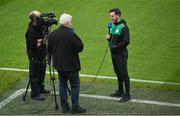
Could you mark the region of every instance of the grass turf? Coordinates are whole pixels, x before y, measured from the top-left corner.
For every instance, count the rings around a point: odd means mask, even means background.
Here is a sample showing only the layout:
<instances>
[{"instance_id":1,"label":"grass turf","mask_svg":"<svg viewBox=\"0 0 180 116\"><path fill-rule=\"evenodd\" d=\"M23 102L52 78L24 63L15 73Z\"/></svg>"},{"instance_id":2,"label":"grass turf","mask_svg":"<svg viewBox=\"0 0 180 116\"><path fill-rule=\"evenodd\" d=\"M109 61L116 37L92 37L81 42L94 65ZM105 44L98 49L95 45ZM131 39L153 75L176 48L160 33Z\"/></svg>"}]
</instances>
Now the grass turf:
<instances>
[{"instance_id":1,"label":"grass turf","mask_svg":"<svg viewBox=\"0 0 180 116\"><path fill-rule=\"evenodd\" d=\"M138 0L134 1L130 0L125 1L121 0L111 1L112 0L100 1L93 0L90 2L87 0L82 1L80 0L76 0L69 2L65 0L58 1L40 0L36 1L32 0L27 1L19 0L1 0L0 3L1 16L0 23L1 32L0 37L0 67L5 67L28 68L28 62L25 47L25 40L24 35L26 31L28 20L28 13L33 10L39 10L42 12L47 12L52 11L56 12L58 19L61 13L66 12L72 14L73 18L73 23L75 30L80 36L84 42L85 48L81 55L82 68L81 73L88 74L95 74L98 68L104 54L107 44L105 37L107 30L106 25L109 20L108 10L114 7L119 7L122 11L122 16L127 22L130 28L131 42L129 47L129 73L132 78L166 81L176 82L180 82L179 74L180 75L180 55L179 56L180 49L179 44L180 42L179 37L180 25L179 21L180 15L179 13L180 9L180 2L177 0L153 0L149 1L143 0ZM99 75L107 75L114 76L110 55L109 51ZM0 73L0 76L3 80L3 84L10 86L5 81L12 83L12 79L16 80L14 75L10 80L4 78L10 75L6 73ZM53 26L53 29L58 28L58 26ZM171 87L167 87L167 89L171 89Z\"/></svg>"},{"instance_id":2,"label":"grass turf","mask_svg":"<svg viewBox=\"0 0 180 116\"><path fill-rule=\"evenodd\" d=\"M1 0L0 3L1 16L0 23L1 32L0 37L0 67L5 67L28 68L28 62L25 47L25 40L24 35L27 27L28 19L28 13L32 10L36 9L42 12L47 12L52 11L56 12L58 19L62 12L66 12L72 14L73 18L73 23L75 30L80 36L84 42L85 48L83 53L81 53L81 58L82 68L81 73L88 74L95 74L98 68L104 54L107 43L105 39L104 40L107 30L106 25L109 20L108 10L115 7L121 8L123 17L127 22L129 26L131 35L131 42L129 47L129 73L132 78L166 81L176 82L180 82L179 74L180 76L180 54L179 56L180 49L179 45L180 41L179 39L180 25L179 21L180 17L179 10L180 12L180 4L179 0L153 0L149 1L145 0L125 0L127 1L119 0L114 1L110 0L101 1L103 0L83 0L85 1L77 0L69 2L65 0L58 1L42 0L35 1L33 0L26 1L20 0ZM81 98L83 105L88 107L89 110L87 114L157 114L179 114L179 109L142 105L122 104L120 105L110 101L106 104L107 101L101 100L97 101L91 99ZM167 92L163 93L161 98L168 100L177 101L180 99L175 97L179 94L171 90L179 90L179 86L160 85L152 84L132 83L133 87L143 87L140 90L132 89L132 93L136 98L147 97L159 100L161 100L160 94L158 90L155 93L149 89L143 89L145 87L165 89ZM17 81L25 73L19 73L3 71L0 71L0 98L1 100L7 97L7 93L1 93L5 90L13 92ZM97 90L101 90L99 94L107 95L104 88L108 85L114 89L116 84L115 80L101 80L97 79L96 82L90 90L82 92L89 93L97 93ZM109 51L108 54L103 65L100 75L105 75L114 76ZM13 109L17 104L21 98L18 98L2 111L0 111L0 114L20 114L21 110ZM86 85L92 79L82 78L82 82ZM59 114L59 112L50 111L41 113L42 114ZM21 105L24 108L31 109L34 105L29 104L29 106ZM32 114L32 111L26 111L21 114ZM129 110L126 111L118 107L123 107ZM58 26L53 26L53 29L58 28ZM26 81L23 85L24 88L27 83ZM100 83L105 83L105 85L101 85ZM40 108L38 104L36 108ZM149 91L150 94L145 93ZM141 96L138 96L138 92Z\"/></svg>"},{"instance_id":3,"label":"grass turf","mask_svg":"<svg viewBox=\"0 0 180 116\"><path fill-rule=\"evenodd\" d=\"M1 78L0 85L0 95L2 93L7 89L12 89L15 85L18 80L20 80L20 76L19 73L12 73L8 71L0 71L0 76L1 74L0 80Z\"/></svg>"},{"instance_id":4,"label":"grass turf","mask_svg":"<svg viewBox=\"0 0 180 116\"><path fill-rule=\"evenodd\" d=\"M76 0L67 3L65 0L57 1L41 0L35 1L31 0L26 2L22 0L11 0L6 2L2 1L0 5L0 15L3 17L0 21L1 32L0 37L0 67L8 67L27 68L28 64L25 47L25 40L24 35L26 31L28 21L28 14L30 11L35 9L44 12L53 11L57 13L57 19L62 12L67 12L73 15L73 23L75 30L81 37L85 45L84 52L81 53L81 58L82 68L81 73L90 74L95 74L97 70L105 50L107 42L106 43L105 37L107 30L106 25L109 20L108 9L115 7L119 7L122 11L122 16L127 22L129 26L131 35L131 42L129 48L129 73L131 77L135 78L153 80L180 82L180 78L177 77L180 75L180 68L178 64L180 63L180 55L178 54L180 51L179 43L180 43L179 37L180 25L179 20L180 2L177 0L153 0L149 1L143 0L138 0L134 1L130 0L124 1L120 0L114 1L109 0L103 1L97 1L93 0L90 2L87 0L84 1ZM99 75L114 75L109 51L102 69ZM59 26L53 26L53 29L57 28Z\"/></svg>"}]
</instances>

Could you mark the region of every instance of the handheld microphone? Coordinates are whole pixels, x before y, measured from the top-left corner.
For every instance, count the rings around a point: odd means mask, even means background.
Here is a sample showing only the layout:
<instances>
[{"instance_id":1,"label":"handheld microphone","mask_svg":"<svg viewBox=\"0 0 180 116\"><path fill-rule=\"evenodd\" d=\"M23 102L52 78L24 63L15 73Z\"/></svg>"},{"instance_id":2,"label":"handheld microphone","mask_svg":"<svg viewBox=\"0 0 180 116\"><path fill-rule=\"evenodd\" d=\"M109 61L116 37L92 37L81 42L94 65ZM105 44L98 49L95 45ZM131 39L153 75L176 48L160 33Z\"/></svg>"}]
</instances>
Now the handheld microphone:
<instances>
[{"instance_id":1,"label":"handheld microphone","mask_svg":"<svg viewBox=\"0 0 180 116\"><path fill-rule=\"evenodd\" d=\"M108 30L109 35L110 33L110 29L112 26L112 22L110 22L107 24Z\"/></svg>"}]
</instances>

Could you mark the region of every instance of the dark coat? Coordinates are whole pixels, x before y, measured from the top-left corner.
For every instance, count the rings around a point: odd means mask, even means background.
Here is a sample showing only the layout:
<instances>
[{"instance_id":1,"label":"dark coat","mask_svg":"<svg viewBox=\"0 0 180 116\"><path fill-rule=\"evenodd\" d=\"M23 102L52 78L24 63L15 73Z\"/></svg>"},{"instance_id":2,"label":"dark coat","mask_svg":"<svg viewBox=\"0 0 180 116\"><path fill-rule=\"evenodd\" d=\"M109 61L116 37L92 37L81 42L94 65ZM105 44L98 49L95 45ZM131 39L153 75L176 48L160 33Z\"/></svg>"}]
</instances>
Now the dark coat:
<instances>
[{"instance_id":1,"label":"dark coat","mask_svg":"<svg viewBox=\"0 0 180 116\"><path fill-rule=\"evenodd\" d=\"M43 31L42 27L41 27L37 25L34 26L34 24L33 26L31 21L28 26L27 31L25 35L26 39L26 45L28 57L31 59L38 60L42 61L41 60L45 59L46 55L46 45L44 44L40 45L42 46L37 47L37 39L43 39L44 37Z\"/></svg>"},{"instance_id":2,"label":"dark coat","mask_svg":"<svg viewBox=\"0 0 180 116\"><path fill-rule=\"evenodd\" d=\"M53 60L53 64L58 71L80 71L81 67L80 66L79 54L77 54L83 50L83 44L80 38L70 29L64 26L61 26L61 27L52 32L48 37L48 54Z\"/></svg>"}]
</instances>

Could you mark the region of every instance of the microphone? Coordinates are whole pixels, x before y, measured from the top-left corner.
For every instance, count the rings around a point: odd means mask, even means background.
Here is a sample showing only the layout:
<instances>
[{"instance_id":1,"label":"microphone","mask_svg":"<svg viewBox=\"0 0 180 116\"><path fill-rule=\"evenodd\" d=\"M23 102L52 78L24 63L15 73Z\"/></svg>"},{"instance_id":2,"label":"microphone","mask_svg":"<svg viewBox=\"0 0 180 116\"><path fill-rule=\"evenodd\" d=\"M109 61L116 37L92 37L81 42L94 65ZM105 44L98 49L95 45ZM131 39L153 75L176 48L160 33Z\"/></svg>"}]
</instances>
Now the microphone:
<instances>
[{"instance_id":1,"label":"microphone","mask_svg":"<svg viewBox=\"0 0 180 116\"><path fill-rule=\"evenodd\" d=\"M107 24L108 30L109 35L110 33L110 29L112 26L112 22L110 22Z\"/></svg>"}]
</instances>

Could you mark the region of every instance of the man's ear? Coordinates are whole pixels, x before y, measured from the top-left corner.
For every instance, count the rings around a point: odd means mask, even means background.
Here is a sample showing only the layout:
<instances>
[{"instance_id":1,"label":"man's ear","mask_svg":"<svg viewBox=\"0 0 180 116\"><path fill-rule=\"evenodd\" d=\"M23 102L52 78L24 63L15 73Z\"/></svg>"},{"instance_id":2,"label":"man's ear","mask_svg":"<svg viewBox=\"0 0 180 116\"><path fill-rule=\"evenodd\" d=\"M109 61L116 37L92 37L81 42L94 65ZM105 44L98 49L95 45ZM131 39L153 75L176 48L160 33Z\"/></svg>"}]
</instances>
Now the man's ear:
<instances>
[{"instance_id":1,"label":"man's ear","mask_svg":"<svg viewBox=\"0 0 180 116\"><path fill-rule=\"evenodd\" d=\"M35 14L33 13L31 14L30 14L29 18L33 21L35 17Z\"/></svg>"},{"instance_id":2,"label":"man's ear","mask_svg":"<svg viewBox=\"0 0 180 116\"><path fill-rule=\"evenodd\" d=\"M67 22L66 26L67 24L68 28L70 26L70 22Z\"/></svg>"},{"instance_id":3,"label":"man's ear","mask_svg":"<svg viewBox=\"0 0 180 116\"><path fill-rule=\"evenodd\" d=\"M69 25L69 23L68 21L66 25L70 26Z\"/></svg>"}]
</instances>

